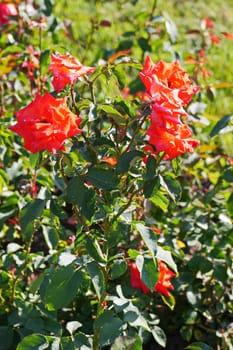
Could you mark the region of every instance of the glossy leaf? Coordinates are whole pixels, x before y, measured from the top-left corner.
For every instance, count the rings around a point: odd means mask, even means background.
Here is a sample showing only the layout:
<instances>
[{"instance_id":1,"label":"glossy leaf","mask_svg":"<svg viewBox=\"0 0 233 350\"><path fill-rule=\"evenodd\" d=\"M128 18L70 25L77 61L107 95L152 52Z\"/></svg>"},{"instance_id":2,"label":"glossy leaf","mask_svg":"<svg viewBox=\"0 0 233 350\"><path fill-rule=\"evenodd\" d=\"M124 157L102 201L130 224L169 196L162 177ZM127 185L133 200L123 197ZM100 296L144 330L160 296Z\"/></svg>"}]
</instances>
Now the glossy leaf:
<instances>
[{"instance_id":1,"label":"glossy leaf","mask_svg":"<svg viewBox=\"0 0 233 350\"><path fill-rule=\"evenodd\" d=\"M114 315L113 311L107 310L106 310L95 320L94 325L95 330L99 333L99 344L101 347L105 345L109 345L113 343L116 338L120 335L121 331L121 327L123 326L123 322L120 319L120 318Z\"/></svg>"},{"instance_id":2,"label":"glossy leaf","mask_svg":"<svg viewBox=\"0 0 233 350\"><path fill-rule=\"evenodd\" d=\"M100 266L94 261L92 262L87 264L87 270L91 278L94 288L99 300L101 300L104 296L106 287L105 284L105 279L103 271L102 271Z\"/></svg>"},{"instance_id":3,"label":"glossy leaf","mask_svg":"<svg viewBox=\"0 0 233 350\"><path fill-rule=\"evenodd\" d=\"M136 259L136 264L140 272L140 276L142 281L153 293L154 289L154 288L158 280L159 276L158 270L157 263L154 259L151 258L146 256L138 255Z\"/></svg>"},{"instance_id":4,"label":"glossy leaf","mask_svg":"<svg viewBox=\"0 0 233 350\"><path fill-rule=\"evenodd\" d=\"M165 176L160 176L160 182L161 186L165 189L171 198L175 201L176 201L180 198L181 194L181 188L180 184L173 176L169 175L163 175Z\"/></svg>"},{"instance_id":5,"label":"glossy leaf","mask_svg":"<svg viewBox=\"0 0 233 350\"><path fill-rule=\"evenodd\" d=\"M232 117L231 115L226 115L220 119L215 125L211 131L210 133L210 137L214 137L215 135L219 134L221 130L227 126L230 121Z\"/></svg>"},{"instance_id":6,"label":"glossy leaf","mask_svg":"<svg viewBox=\"0 0 233 350\"><path fill-rule=\"evenodd\" d=\"M49 344L47 341L45 336L37 334L33 334L25 337L24 338L18 345L16 350L41 350L48 349L49 345Z\"/></svg>"},{"instance_id":7,"label":"glossy leaf","mask_svg":"<svg viewBox=\"0 0 233 350\"><path fill-rule=\"evenodd\" d=\"M146 245L152 256L154 259L157 253L157 241L156 236L152 229L140 223L136 224L136 227Z\"/></svg>"},{"instance_id":8,"label":"glossy leaf","mask_svg":"<svg viewBox=\"0 0 233 350\"><path fill-rule=\"evenodd\" d=\"M177 273L177 267L173 259L170 251L166 250L159 246L157 248L156 258L161 260L165 262L173 271Z\"/></svg>"},{"instance_id":9,"label":"glossy leaf","mask_svg":"<svg viewBox=\"0 0 233 350\"><path fill-rule=\"evenodd\" d=\"M102 189L107 191L109 190L113 190L117 188L119 182L117 177L114 171L100 168L92 167L94 168L89 169L87 176L87 181L91 181L89 182L94 186L98 188L102 188Z\"/></svg>"},{"instance_id":10,"label":"glossy leaf","mask_svg":"<svg viewBox=\"0 0 233 350\"><path fill-rule=\"evenodd\" d=\"M123 154L120 158L117 165L116 169L116 173L118 174L122 174L127 172L133 164L138 158L141 158L145 155L141 152L136 150L129 152Z\"/></svg>"},{"instance_id":11,"label":"glossy leaf","mask_svg":"<svg viewBox=\"0 0 233 350\"><path fill-rule=\"evenodd\" d=\"M115 122L120 125L124 125L125 123L125 119L123 115L116 109L110 105L103 105L102 107L101 105L101 110L103 111L109 116L113 119L114 119Z\"/></svg>"},{"instance_id":12,"label":"glossy leaf","mask_svg":"<svg viewBox=\"0 0 233 350\"><path fill-rule=\"evenodd\" d=\"M0 350L10 350L12 348L13 338L13 331L10 327L4 326L0 326Z\"/></svg>"},{"instance_id":13,"label":"glossy leaf","mask_svg":"<svg viewBox=\"0 0 233 350\"><path fill-rule=\"evenodd\" d=\"M166 347L166 342L167 338L166 335L162 329L163 328L161 328L157 326L153 326L151 330L152 332L152 334L155 340L158 344L164 348Z\"/></svg>"},{"instance_id":14,"label":"glossy leaf","mask_svg":"<svg viewBox=\"0 0 233 350\"><path fill-rule=\"evenodd\" d=\"M75 297L78 291L81 287L85 276L83 272L74 269L73 265L66 266L62 266L56 269L48 280L44 280L44 285L45 290L42 295L43 300L48 310L57 310L62 308L68 305Z\"/></svg>"},{"instance_id":15,"label":"glossy leaf","mask_svg":"<svg viewBox=\"0 0 233 350\"><path fill-rule=\"evenodd\" d=\"M114 260L113 263L113 265L111 269L111 277L113 280L118 278L124 274L127 270L127 265L125 261L126 260Z\"/></svg>"},{"instance_id":16,"label":"glossy leaf","mask_svg":"<svg viewBox=\"0 0 233 350\"><path fill-rule=\"evenodd\" d=\"M128 336L121 336L117 338L116 339L111 347L111 350L142 350L142 342L139 336L132 337Z\"/></svg>"},{"instance_id":17,"label":"glossy leaf","mask_svg":"<svg viewBox=\"0 0 233 350\"><path fill-rule=\"evenodd\" d=\"M161 209L165 212L167 210L169 203L169 201L165 195L160 191L156 191L155 194L153 191L152 197L149 198L149 199L153 204Z\"/></svg>"},{"instance_id":18,"label":"glossy leaf","mask_svg":"<svg viewBox=\"0 0 233 350\"><path fill-rule=\"evenodd\" d=\"M202 342L195 342L191 344L186 347L187 350L212 350L214 349L210 346Z\"/></svg>"}]
</instances>

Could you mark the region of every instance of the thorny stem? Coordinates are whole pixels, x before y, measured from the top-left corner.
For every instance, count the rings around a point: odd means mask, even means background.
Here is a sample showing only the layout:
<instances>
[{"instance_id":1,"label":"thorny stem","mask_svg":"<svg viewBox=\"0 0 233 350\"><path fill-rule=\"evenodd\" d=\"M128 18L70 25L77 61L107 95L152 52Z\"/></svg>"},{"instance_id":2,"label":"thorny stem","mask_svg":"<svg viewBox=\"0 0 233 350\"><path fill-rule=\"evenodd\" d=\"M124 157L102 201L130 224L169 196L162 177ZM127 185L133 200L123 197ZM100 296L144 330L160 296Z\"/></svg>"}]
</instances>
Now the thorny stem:
<instances>
[{"instance_id":1,"label":"thorny stem","mask_svg":"<svg viewBox=\"0 0 233 350\"><path fill-rule=\"evenodd\" d=\"M78 114L78 109L76 105L75 97L73 87L73 85L71 85L70 89L70 93L73 106L75 110L75 113Z\"/></svg>"},{"instance_id":2,"label":"thorny stem","mask_svg":"<svg viewBox=\"0 0 233 350\"><path fill-rule=\"evenodd\" d=\"M113 217L112 222L116 221L123 212L127 209L128 209L132 202L136 194L141 193L139 192L143 189L141 188L134 190L131 194L129 199L127 203L119 209L118 213Z\"/></svg>"},{"instance_id":3,"label":"thorny stem","mask_svg":"<svg viewBox=\"0 0 233 350\"><path fill-rule=\"evenodd\" d=\"M148 114L146 113L141 120L133 134L133 135L127 147L124 152L125 153L127 153L130 149L134 141L136 136L137 136L138 132L140 131L143 124L147 118L148 116Z\"/></svg>"}]
</instances>

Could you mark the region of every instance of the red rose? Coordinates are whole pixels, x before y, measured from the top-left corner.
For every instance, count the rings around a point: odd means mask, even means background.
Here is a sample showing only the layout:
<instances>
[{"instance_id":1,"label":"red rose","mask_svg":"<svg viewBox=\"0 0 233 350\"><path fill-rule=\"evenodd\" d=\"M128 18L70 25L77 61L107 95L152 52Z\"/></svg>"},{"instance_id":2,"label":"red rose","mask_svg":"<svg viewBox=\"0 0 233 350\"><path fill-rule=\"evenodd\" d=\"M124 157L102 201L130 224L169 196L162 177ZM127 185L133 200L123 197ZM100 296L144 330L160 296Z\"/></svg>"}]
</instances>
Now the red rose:
<instances>
[{"instance_id":1,"label":"red rose","mask_svg":"<svg viewBox=\"0 0 233 350\"><path fill-rule=\"evenodd\" d=\"M182 123L181 116L188 116L183 107L190 102L191 98L199 89L199 87L193 86L187 74L182 68L178 62L171 63L167 63L160 61L155 65L149 56L147 56L142 70L139 75L146 88L146 92L151 102L151 124L146 133L149 137L149 143L155 147L146 146L145 149L157 154L164 151L164 159L172 159L186 152L192 153L195 147L199 146L199 141L191 139L192 133L188 126Z\"/></svg>"},{"instance_id":2,"label":"red rose","mask_svg":"<svg viewBox=\"0 0 233 350\"><path fill-rule=\"evenodd\" d=\"M160 127L156 125L158 124L152 122L147 132L149 139L149 143L155 147L157 153L161 152L165 152L164 159L172 159L183 154L184 152L192 153L197 146L201 143L197 140L192 139L192 133L190 129L187 125L183 124L168 124L167 122L167 127ZM153 149L148 146L147 145L146 149Z\"/></svg>"},{"instance_id":3,"label":"red rose","mask_svg":"<svg viewBox=\"0 0 233 350\"><path fill-rule=\"evenodd\" d=\"M159 271L159 279L155 286L154 291L158 292L168 297L170 296L170 292L167 289L174 290L174 286L172 284L170 280L171 278L175 277L175 273L169 269L165 263L159 260L158 259Z\"/></svg>"},{"instance_id":4,"label":"red rose","mask_svg":"<svg viewBox=\"0 0 233 350\"><path fill-rule=\"evenodd\" d=\"M191 80L189 79L188 75L182 68L179 63L180 62L167 63L160 61L156 64L154 64L149 55L148 57L147 55L143 69L139 75L145 86L149 95L151 95L153 101L155 102L166 99L170 100L170 96L172 96L172 102L176 105L183 106L189 103L192 97L200 88L196 86L192 86Z\"/></svg>"},{"instance_id":5,"label":"red rose","mask_svg":"<svg viewBox=\"0 0 233 350\"><path fill-rule=\"evenodd\" d=\"M52 83L55 91L59 91L63 89L66 85L70 84L74 84L77 79L84 75L93 73L96 69L94 67L90 67L84 66L74 57L69 54L63 55L57 53L51 55L52 61L49 67L49 71L53 73L54 77Z\"/></svg>"},{"instance_id":6,"label":"red rose","mask_svg":"<svg viewBox=\"0 0 233 350\"><path fill-rule=\"evenodd\" d=\"M61 98L57 99L55 98L47 92L44 96L37 94L37 95L34 101L24 108L16 112L17 123L9 128L11 130L15 132L24 138L24 145L26 149L34 153L43 150L47 150L53 153L57 153L57 150L64 149L64 141L68 138L81 132L82 131L78 128L81 118L80 118L69 110L66 104L66 98Z\"/></svg>"},{"instance_id":7,"label":"red rose","mask_svg":"<svg viewBox=\"0 0 233 350\"><path fill-rule=\"evenodd\" d=\"M175 273L169 269L165 263L159 260L158 259L159 277L159 278L156 284L155 283L154 291L158 292L164 295L169 297L170 293L167 289L174 290L174 286L172 284L170 280L171 278L175 277ZM137 288L142 289L142 290L144 294L148 293L150 289L142 282L140 277L140 273L135 262L131 262L129 263L130 271L130 279L132 288Z\"/></svg>"},{"instance_id":8,"label":"red rose","mask_svg":"<svg viewBox=\"0 0 233 350\"><path fill-rule=\"evenodd\" d=\"M0 2L0 26L5 25L3 24L7 24L10 22L10 18L9 20L8 16L16 16L18 13L16 6L12 3L6 3L2 2L1 4Z\"/></svg>"}]
</instances>

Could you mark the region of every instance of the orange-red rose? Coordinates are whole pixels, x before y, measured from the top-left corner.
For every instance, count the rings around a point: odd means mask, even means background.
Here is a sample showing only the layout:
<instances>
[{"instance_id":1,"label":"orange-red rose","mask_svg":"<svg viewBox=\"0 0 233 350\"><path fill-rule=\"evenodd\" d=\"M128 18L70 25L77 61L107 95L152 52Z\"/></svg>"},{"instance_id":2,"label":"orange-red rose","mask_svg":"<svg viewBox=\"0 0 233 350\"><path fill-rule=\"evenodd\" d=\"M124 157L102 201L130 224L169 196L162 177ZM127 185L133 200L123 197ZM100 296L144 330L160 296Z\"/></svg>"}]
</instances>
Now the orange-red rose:
<instances>
[{"instance_id":1,"label":"orange-red rose","mask_svg":"<svg viewBox=\"0 0 233 350\"><path fill-rule=\"evenodd\" d=\"M192 83L187 74L182 68L179 63L180 62L167 63L160 61L155 65L149 56L147 56L142 70L139 75L146 88L147 92L151 97L154 102L158 102L160 105L160 101L168 100L172 104L177 108L177 106L182 107L191 101L192 96L200 89L196 86L192 86Z\"/></svg>"},{"instance_id":2,"label":"orange-red rose","mask_svg":"<svg viewBox=\"0 0 233 350\"><path fill-rule=\"evenodd\" d=\"M0 26L5 25L3 24L7 24L10 22L10 18L9 20L8 16L16 16L18 13L16 6L12 3L8 3L2 2L0 4Z\"/></svg>"},{"instance_id":3,"label":"orange-red rose","mask_svg":"<svg viewBox=\"0 0 233 350\"><path fill-rule=\"evenodd\" d=\"M154 287L154 291L155 291L164 295L165 296L169 297L170 295L169 289L174 291L174 287L172 284L170 280L171 278L175 277L175 273L170 270L165 263L160 260L158 260L159 276L159 278L157 282ZM135 262L131 262L129 263L130 271L130 277L131 285L133 288L137 288L142 289L143 293L147 293L151 290L142 282L140 275L140 273Z\"/></svg>"},{"instance_id":4,"label":"orange-red rose","mask_svg":"<svg viewBox=\"0 0 233 350\"><path fill-rule=\"evenodd\" d=\"M151 102L151 124L147 132L149 139L149 144L155 147L148 146L144 149L156 154L164 151L164 159L174 158L186 152L192 153L195 147L199 146L199 141L191 139L192 133L188 126L182 123L181 116L188 116L183 107L189 103L192 97L199 89L199 87L193 86L187 74L180 65L179 62L167 63L160 61L155 65L149 56L147 56L142 70L139 75L146 88L146 92Z\"/></svg>"},{"instance_id":5,"label":"orange-red rose","mask_svg":"<svg viewBox=\"0 0 233 350\"><path fill-rule=\"evenodd\" d=\"M188 125L182 124L171 124L166 127L160 127L155 123L151 123L147 133L149 137L149 143L155 147L157 152L165 152L164 159L172 159L176 157L181 155L186 152L193 153L194 149L199 145L199 141L192 139L192 133ZM147 149L153 151L148 145Z\"/></svg>"},{"instance_id":6,"label":"orange-red rose","mask_svg":"<svg viewBox=\"0 0 233 350\"><path fill-rule=\"evenodd\" d=\"M59 150L64 148L64 141L68 138L81 132L79 126L81 119L68 109L65 98L61 98L57 99L55 98L47 92L44 96L37 94L35 100L29 104L29 105L15 113L17 119L17 123L9 128L11 130L15 132L24 138L24 145L26 149L34 153L39 151L46 150L55 154Z\"/></svg>"},{"instance_id":7,"label":"orange-red rose","mask_svg":"<svg viewBox=\"0 0 233 350\"><path fill-rule=\"evenodd\" d=\"M53 73L54 77L52 83L55 91L60 91L66 86L70 84L74 84L77 79L84 75L93 73L95 70L95 68L82 65L77 59L69 54L63 55L57 53L51 55L52 61L49 67L49 71Z\"/></svg>"}]
</instances>

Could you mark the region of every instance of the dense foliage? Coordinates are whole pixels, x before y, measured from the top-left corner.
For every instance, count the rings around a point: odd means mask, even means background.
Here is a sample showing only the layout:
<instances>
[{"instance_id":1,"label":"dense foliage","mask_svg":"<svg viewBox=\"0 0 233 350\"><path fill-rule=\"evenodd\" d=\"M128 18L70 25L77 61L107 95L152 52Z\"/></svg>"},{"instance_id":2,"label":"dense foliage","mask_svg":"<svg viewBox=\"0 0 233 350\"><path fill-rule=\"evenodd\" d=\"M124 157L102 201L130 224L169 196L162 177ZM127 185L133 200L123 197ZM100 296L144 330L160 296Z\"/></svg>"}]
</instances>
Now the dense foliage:
<instances>
[{"instance_id":1,"label":"dense foliage","mask_svg":"<svg viewBox=\"0 0 233 350\"><path fill-rule=\"evenodd\" d=\"M210 17L199 18L200 28L187 30L187 39L181 46L177 44L179 34L174 21L159 10L155 2L139 9L140 1L110 1L82 2L84 12L79 14L81 27L59 15L59 3L55 8L52 1L18 1L0 3L0 104L1 120L0 161L0 350L54 349L131 349L154 348L208 350L231 349L233 336L232 319L232 288L233 200L232 117L230 113L213 118L204 111L218 100L218 90L229 91L232 87L232 81L214 81L214 70L210 70L209 61L223 40L231 48L233 35L226 30L218 31ZM118 20L101 16L101 8L105 12L114 9ZM91 18L84 15L88 11L93 14Z\"/></svg>"}]
</instances>

